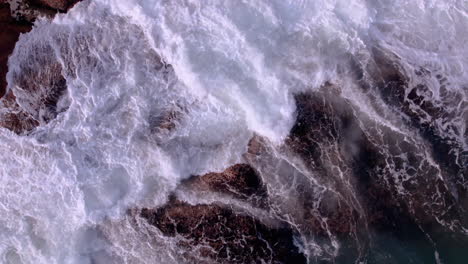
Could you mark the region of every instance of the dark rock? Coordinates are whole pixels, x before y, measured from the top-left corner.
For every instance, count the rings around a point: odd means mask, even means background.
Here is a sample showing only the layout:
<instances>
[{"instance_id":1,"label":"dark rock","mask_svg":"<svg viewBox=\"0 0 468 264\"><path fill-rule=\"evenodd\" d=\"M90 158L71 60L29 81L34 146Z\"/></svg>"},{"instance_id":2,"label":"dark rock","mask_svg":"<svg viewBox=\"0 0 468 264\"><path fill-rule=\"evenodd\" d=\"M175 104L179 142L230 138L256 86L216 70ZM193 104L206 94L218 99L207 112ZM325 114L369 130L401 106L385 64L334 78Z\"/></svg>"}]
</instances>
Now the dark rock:
<instances>
[{"instance_id":1,"label":"dark rock","mask_svg":"<svg viewBox=\"0 0 468 264\"><path fill-rule=\"evenodd\" d=\"M0 98L5 94L7 85L6 80L6 74L8 71L7 65L9 56L12 52L19 37L20 33L25 33L31 30L32 24L22 21L17 21L11 17L9 4L5 3L0 3L0 65Z\"/></svg>"},{"instance_id":2,"label":"dark rock","mask_svg":"<svg viewBox=\"0 0 468 264\"><path fill-rule=\"evenodd\" d=\"M14 76L16 83L21 89L21 94L14 94L11 90L2 100L2 106L4 108L0 117L0 125L13 131L19 134L29 131L42 123L47 123L58 114L57 103L59 99L66 91L66 81L62 74L62 67L56 60L50 59L53 53L48 47L39 47L30 55L36 58L39 64L23 65L22 76ZM7 83L6 78L8 58L12 52L21 33L25 33L31 30L34 19L39 15L51 16L55 13L44 8L44 6L48 8L59 9L65 11L73 6L78 0L62 1L50 1L43 0L39 1L20 1L18 5L18 10L11 10L11 6L6 3L0 3L0 38L2 41L0 44L0 97L3 97L6 92Z\"/></svg>"},{"instance_id":3,"label":"dark rock","mask_svg":"<svg viewBox=\"0 0 468 264\"><path fill-rule=\"evenodd\" d=\"M159 109L150 115L148 122L149 122L149 126L151 134L155 134L166 133L172 132L183 119L184 115L189 111L182 105L176 104L167 109Z\"/></svg>"},{"instance_id":4,"label":"dark rock","mask_svg":"<svg viewBox=\"0 0 468 264\"><path fill-rule=\"evenodd\" d=\"M4 108L8 109L5 114L0 114L0 126L8 129L18 134L24 133L25 131L29 131L33 129L39 125L39 122L35 119L28 113L26 112L17 104L15 96L10 92L4 96L1 100Z\"/></svg>"},{"instance_id":5,"label":"dark rock","mask_svg":"<svg viewBox=\"0 0 468 264\"><path fill-rule=\"evenodd\" d=\"M440 73L435 76L439 85L440 94L437 99L428 87L428 82L433 78L431 70L420 67L416 68L410 65L405 65L399 57L377 46L373 51L373 60L368 67L369 75L369 81L373 82L382 99L399 115L406 124L417 129L422 137L431 144L432 154L444 171L443 175L447 183L452 185L451 189L463 200L468 200L468 168L463 158L464 151L463 147L464 143L459 140L464 137L454 121L459 120L466 120L467 104L463 105L462 89L455 91L446 88L450 83ZM412 68L414 72L412 80L410 72ZM457 108L453 106L462 106Z\"/></svg>"},{"instance_id":6,"label":"dark rock","mask_svg":"<svg viewBox=\"0 0 468 264\"><path fill-rule=\"evenodd\" d=\"M237 164L228 168L224 171L220 173L210 173L200 176L194 176L184 181L181 185L187 188L189 188L198 192L204 192L208 191L218 193L227 194L237 199L248 201L257 206L265 207L266 205L267 191L265 186L264 186L260 177L254 169L249 164Z\"/></svg>"},{"instance_id":7,"label":"dark rock","mask_svg":"<svg viewBox=\"0 0 468 264\"><path fill-rule=\"evenodd\" d=\"M62 67L55 57L52 48L46 45L39 45L29 53L28 61L23 61L17 62L22 71L13 71L11 74L11 79L15 87L14 91L9 91L7 97L1 99L4 108L0 116L0 124L9 129L19 134L27 132L39 125L48 123L57 116L59 112L64 111L63 106L58 107L59 100L65 95L67 90L66 81L62 73Z\"/></svg>"},{"instance_id":8,"label":"dark rock","mask_svg":"<svg viewBox=\"0 0 468 264\"><path fill-rule=\"evenodd\" d=\"M188 250L198 250L197 253L203 258L209 258L221 263L307 263L304 255L300 253L294 242L293 233L289 228L281 226L277 227L270 227L251 216L238 212L233 209L213 204L191 205L173 199L164 207L156 209L143 209L140 215L147 220L149 224L156 226L165 236L180 236L184 238L178 245Z\"/></svg>"},{"instance_id":9,"label":"dark rock","mask_svg":"<svg viewBox=\"0 0 468 264\"><path fill-rule=\"evenodd\" d=\"M417 257L434 262L434 227L437 226L449 233L455 234L462 231L466 225L463 204L459 204L447 185L439 176L440 170L429 162L422 145L389 128L370 119L349 101L336 95L327 85L319 91L296 95L297 119L287 142L291 149L301 157L317 178L336 192L345 207L317 208L317 202L304 203L305 211L310 213L310 224L315 231L323 218L327 219L328 227L332 233L349 232L349 228L354 226L358 239L355 243L364 244L367 236L372 240L367 245L371 256L374 251L382 250L394 256L403 244L415 251ZM404 82L398 75L392 73L388 69L380 74L392 80L387 88L399 90ZM391 238L402 242L387 252L383 243ZM397 91L392 96L399 100L401 95ZM420 241L417 245L405 244L415 240ZM448 224L443 226L439 224L440 219ZM411 261L414 257L407 257L404 261ZM350 241L345 235L341 241ZM323 202L331 199L323 196ZM378 244L381 249L374 248ZM338 178L336 172L341 172Z\"/></svg>"},{"instance_id":10,"label":"dark rock","mask_svg":"<svg viewBox=\"0 0 468 264\"><path fill-rule=\"evenodd\" d=\"M28 55L28 60L21 61L17 62L21 70L11 72L11 79L15 87L15 93L16 99L20 106L34 118L43 124L47 123L56 117L59 112L64 110L58 108L57 104L59 100L67 91L67 85L66 80L63 75L63 69L61 64L55 56L52 46L37 43Z\"/></svg>"},{"instance_id":11,"label":"dark rock","mask_svg":"<svg viewBox=\"0 0 468 264\"><path fill-rule=\"evenodd\" d=\"M354 120L354 111L347 101L336 95L337 90L330 85L326 85L321 92L300 94L295 96L297 108L297 117L286 144L304 160L316 177L320 178L321 182L336 193L328 191L323 194L319 201L311 197L310 191L304 190L302 194L306 213L308 216L311 227L315 226L314 230L320 234L330 231L334 234L352 234L362 217L358 214L359 208L351 188L353 179L350 173L351 167L343 156L343 148L348 146L347 155L352 155L357 142L362 135L358 125ZM327 224L326 229L320 224L327 218ZM337 175L337 167L341 170L343 176Z\"/></svg>"},{"instance_id":12,"label":"dark rock","mask_svg":"<svg viewBox=\"0 0 468 264\"><path fill-rule=\"evenodd\" d=\"M28 0L29 4L33 6L39 7L43 7L63 11L65 11L69 9L78 2L81 0Z\"/></svg>"}]
</instances>

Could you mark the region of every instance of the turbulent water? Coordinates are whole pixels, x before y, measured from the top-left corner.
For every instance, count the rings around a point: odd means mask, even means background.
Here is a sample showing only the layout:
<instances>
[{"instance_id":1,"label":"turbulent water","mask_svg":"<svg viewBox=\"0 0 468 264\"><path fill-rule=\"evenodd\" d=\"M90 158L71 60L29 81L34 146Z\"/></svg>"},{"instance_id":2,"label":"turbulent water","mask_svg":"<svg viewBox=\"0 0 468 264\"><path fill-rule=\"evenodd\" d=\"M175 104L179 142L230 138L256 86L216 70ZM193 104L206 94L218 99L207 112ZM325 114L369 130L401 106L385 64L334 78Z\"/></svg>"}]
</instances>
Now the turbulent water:
<instances>
[{"instance_id":1,"label":"turbulent water","mask_svg":"<svg viewBox=\"0 0 468 264\"><path fill-rule=\"evenodd\" d=\"M39 126L32 131L16 134L6 129L0 129L0 263L180 263L176 239L140 232L127 212L136 207L155 207L163 205L182 180L194 175L223 170L236 163L245 162L248 143L253 136L259 136L269 143L270 155L263 161L250 163L259 170L280 218L293 219L300 209L294 207L294 190L306 180L314 192L307 199L321 199L327 180L284 147L297 120L297 95L339 87L340 97L359 113L362 128L375 126L383 128L364 130L365 134L384 133L383 145L388 135L398 135L423 162L415 171L434 167L427 177L443 178L463 214L468 203L461 193L466 184L467 123L468 67L468 2L464 0L393 0L318 0L314 1L256 0L229 1L85 0L65 14L57 15L53 20L39 19L31 32L21 36L9 61L8 87L16 96L18 104L38 122ZM381 98L377 82L364 82L373 72L376 51L398 60L410 87L422 83L427 87L417 94L445 111L431 125L431 133L421 133L400 105ZM298 228L297 243L310 262L333 261L343 247L339 238L319 239ZM468 236L468 226L461 220L445 219L443 214L438 215L439 205L429 199L421 206L443 226L462 236ZM408 165L411 155L403 151L397 154L382 146L381 155L401 155L403 165L387 159L389 173L395 177L413 177L399 170ZM430 144L430 137L438 137L451 143L452 151L445 152ZM406 185L395 183L395 192L408 199L413 199ZM427 254L435 261L446 264L436 246ZM59 102L55 105L48 104L51 82ZM433 118L426 112L417 118L420 123ZM34 92L23 89L30 82L37 83ZM205 198L195 198L188 195L184 198L193 203ZM357 260L376 264L361 254ZM416 206L429 195L414 198ZM389 248L400 242L389 237ZM359 202L351 202L358 211L363 210ZM263 215L246 205L242 205L254 214ZM358 197L353 190L343 197ZM395 249L396 254L408 254L404 249ZM335 175L348 173L336 167ZM457 165L461 170L450 170Z\"/></svg>"}]
</instances>

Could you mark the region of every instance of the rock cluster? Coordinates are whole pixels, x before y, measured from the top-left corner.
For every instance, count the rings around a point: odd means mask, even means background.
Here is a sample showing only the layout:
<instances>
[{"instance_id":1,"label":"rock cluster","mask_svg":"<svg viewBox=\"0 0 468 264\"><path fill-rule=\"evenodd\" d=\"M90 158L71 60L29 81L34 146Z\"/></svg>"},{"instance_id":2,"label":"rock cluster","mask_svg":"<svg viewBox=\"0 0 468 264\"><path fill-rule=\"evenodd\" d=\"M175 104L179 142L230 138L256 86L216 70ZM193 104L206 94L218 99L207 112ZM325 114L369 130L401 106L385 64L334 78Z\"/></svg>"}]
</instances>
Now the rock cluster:
<instances>
[{"instance_id":1,"label":"rock cluster","mask_svg":"<svg viewBox=\"0 0 468 264\"><path fill-rule=\"evenodd\" d=\"M147 219L148 223L157 227L165 236L181 236L179 246L190 253L191 258L197 256L201 259L208 258L220 263L306 263L306 259L294 241L294 231L287 223L280 221L275 221L271 224L264 223L255 216L240 208L220 203L210 203L194 205L178 200L174 195L164 207L152 209L145 208L140 210L140 217ZM182 187L194 190L198 192L212 192L225 194L244 201L254 201L254 199L265 199L267 194L264 184L255 170L247 164L237 164L219 173L210 173L200 176L193 177L181 183Z\"/></svg>"},{"instance_id":2,"label":"rock cluster","mask_svg":"<svg viewBox=\"0 0 468 264\"><path fill-rule=\"evenodd\" d=\"M215 260L220 263L307 263L304 255L300 253L298 248L294 243L292 230L288 226L271 227L261 222L254 217L225 206L213 204L192 205L172 199L167 205L157 209L143 209L140 216L147 219L150 224L159 228L164 235L171 236L182 236L180 246L201 257Z\"/></svg>"},{"instance_id":3,"label":"rock cluster","mask_svg":"<svg viewBox=\"0 0 468 264\"><path fill-rule=\"evenodd\" d=\"M143 219L166 236L178 239L178 246L197 260L208 260L220 263L306 263L315 258L331 262L347 263L349 259L372 263L388 262L393 263L434 262L434 250L440 253L444 263L460 263L459 259L468 258L466 247L468 241L464 233L468 226L468 215L466 211L468 170L463 156L467 152L459 138L466 138L466 132L458 131L456 122L466 120L466 105L461 95L447 88L449 84L447 79L424 68L413 70L416 77L410 78L408 72L413 68L405 64L394 54L376 46L368 65L356 65L355 78L377 115L392 121L386 123L370 116L343 95L339 87L329 83L317 90L295 94L296 120L283 146L273 151L267 140L257 135L250 141L243 163L233 165L222 172L213 172L183 180L177 191L219 195L236 202L231 204L222 199L192 204L175 194L165 205L157 208L139 208L135 217ZM58 100L67 92L61 64L47 58L47 46L32 55L43 67L22 67L27 75L13 77L22 90L16 94L9 92L3 96L1 103L0 125L20 134L24 133L43 123L47 123L59 113ZM28 0L0 4L0 95L5 94L7 62L19 35L31 30L31 22L39 13L47 15L67 10L78 1ZM184 108L176 108L154 114L150 119L150 130L156 134L175 130ZM433 78L440 84L440 97L435 99L425 80ZM316 252L302 252L304 244L311 241L324 247ZM294 157L287 160L283 156Z\"/></svg>"},{"instance_id":4,"label":"rock cluster","mask_svg":"<svg viewBox=\"0 0 468 264\"><path fill-rule=\"evenodd\" d=\"M440 252L439 258L450 263L461 263L466 251L463 246L467 241L463 233L468 223L465 206L465 165L449 159L448 149L461 148L436 125L436 118L449 116L444 107L432 107L445 102L431 102L420 94L426 94L423 86L410 87L406 73L396 57L375 51L373 63L374 70L362 70L362 87L374 103L379 95L401 118L399 125L417 128L419 135L413 138L369 116L342 95L339 87L327 83L319 90L296 94L297 118L282 150L297 156L306 167L307 173L294 172L295 176L287 175L295 169L285 170L274 163L282 163L271 150L268 141L259 136L253 137L244 156L249 164L237 164L220 173L210 173L183 181L180 186L202 193L219 193L251 204L267 212L271 220L281 222L281 228L268 226L259 217L219 202L193 205L174 198L163 207L141 210L141 216L167 236L180 236L184 238L180 246L203 257L223 263L256 263L261 259L269 263L287 263L292 257L280 258L283 253L303 257L290 241L311 238L319 244L332 246L334 240L340 244L338 251L319 251L307 256L309 260L315 258L344 264L349 260L376 262L388 261L397 263L421 261L425 263L434 262L434 251ZM274 185L267 174L290 180L282 187L295 189L287 194L294 196L294 208L285 209L280 199L275 201ZM265 243L275 240L281 241L279 248L267 252L254 237L264 237L264 232L272 234ZM249 239L233 242L244 235ZM252 248L259 254L247 255ZM419 110L431 116L430 122ZM298 182L292 188L289 182ZM274 256L273 251L284 252Z\"/></svg>"},{"instance_id":5,"label":"rock cluster","mask_svg":"<svg viewBox=\"0 0 468 264\"><path fill-rule=\"evenodd\" d=\"M0 37L2 41L0 44L0 93L1 101L0 126L7 128L18 134L24 133L31 130L42 123L46 123L55 117L57 113L57 103L60 97L66 91L66 82L61 72L61 65L57 62L53 63L47 57L51 54L44 49L47 47L39 47L35 54L31 55L40 58L44 62L40 68L32 66L24 70L24 76L16 76L19 86L21 86L23 94L14 94L11 90L5 95L7 86L6 77L8 70L8 58L12 52L21 33L25 33L31 30L33 21L39 16L45 16L52 17L57 11L64 12L80 1L76 0L13 0L0 3ZM25 109L24 106L31 106L30 109ZM35 102L28 102L34 98Z\"/></svg>"}]
</instances>

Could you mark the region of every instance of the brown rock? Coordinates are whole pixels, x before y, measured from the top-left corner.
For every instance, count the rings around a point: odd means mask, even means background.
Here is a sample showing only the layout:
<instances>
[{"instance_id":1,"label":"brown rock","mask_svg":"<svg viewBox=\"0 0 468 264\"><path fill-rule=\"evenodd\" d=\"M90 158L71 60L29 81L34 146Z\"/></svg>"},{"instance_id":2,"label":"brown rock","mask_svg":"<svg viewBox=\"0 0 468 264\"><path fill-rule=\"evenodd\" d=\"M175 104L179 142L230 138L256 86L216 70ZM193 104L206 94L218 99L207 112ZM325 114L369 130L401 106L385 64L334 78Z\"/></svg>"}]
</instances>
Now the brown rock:
<instances>
[{"instance_id":1,"label":"brown rock","mask_svg":"<svg viewBox=\"0 0 468 264\"><path fill-rule=\"evenodd\" d=\"M361 222L363 216L358 214L360 206L352 188L354 180L352 173L352 165L346 162L347 156L352 156L355 147L356 141L362 138L363 134L355 120L354 110L347 101L340 98L338 89L327 83L320 92L299 94L295 96L297 108L297 119L286 142L290 148L302 158L314 174L324 186L328 186L330 190L323 193L318 200L307 190L303 190L301 194L308 224L314 233L323 234L330 232L337 235L348 235L356 232L356 226L366 227ZM327 225L323 226L323 219L327 219ZM337 174L339 168L342 174Z\"/></svg>"},{"instance_id":2,"label":"brown rock","mask_svg":"<svg viewBox=\"0 0 468 264\"><path fill-rule=\"evenodd\" d=\"M172 199L165 207L154 209L143 209L140 215L147 220L149 224L156 226L165 236L173 236L178 235L184 238L178 245L187 250L192 250L203 258L210 258L219 263L306 263L306 259L293 242L293 232L288 227L269 227L253 217L219 205L192 205Z\"/></svg>"},{"instance_id":3,"label":"brown rock","mask_svg":"<svg viewBox=\"0 0 468 264\"><path fill-rule=\"evenodd\" d=\"M66 90L66 81L62 74L62 66L55 60L51 47L38 45L36 49L31 52L31 58L36 64L25 62L21 65L22 69L21 76L17 73L13 73L14 85L20 87L20 93L15 94L11 91L2 100L2 105L4 108L0 117L0 125L13 131L19 134L29 131L42 123L47 123L58 114L57 103ZM7 85L6 78L8 58L12 52L21 33L25 33L31 30L32 25L28 19L34 19L37 14L41 14L50 15L49 11L43 9L43 7L29 1L23 2L17 7L22 10L10 10L9 4L5 3L0 3L0 37L2 41L0 44L0 98L5 94ZM59 2L66 3L68 8L78 1L51 1L47 3L54 5ZM35 14L28 18L22 16L28 12L31 12Z\"/></svg>"},{"instance_id":4,"label":"brown rock","mask_svg":"<svg viewBox=\"0 0 468 264\"><path fill-rule=\"evenodd\" d=\"M0 4L0 39L2 40L0 43L0 98L5 94L7 85L6 78L8 58L13 50L20 34L25 33L30 31L32 27L32 23L38 15L42 15L50 17L56 13L50 9L65 11L71 8L75 4L82 0L26 0L19 3L19 10L11 10L11 6L7 3L3 1Z\"/></svg>"},{"instance_id":5,"label":"brown rock","mask_svg":"<svg viewBox=\"0 0 468 264\"><path fill-rule=\"evenodd\" d=\"M62 74L62 65L55 59L52 47L45 45L39 45L34 49L32 49L27 61L19 61L21 70L11 72L11 79L15 88L15 94L10 90L5 98L0 99L3 107L0 117L0 125L20 134L30 131L39 125L44 124L55 118L60 111L64 111L66 106L59 108L57 106L60 99L66 92L67 87L65 78Z\"/></svg>"},{"instance_id":6,"label":"brown rock","mask_svg":"<svg viewBox=\"0 0 468 264\"><path fill-rule=\"evenodd\" d=\"M182 183L182 186L189 188L198 192L202 192L207 191L221 193L230 195L235 198L253 203L254 205L263 207L266 206L267 191L265 186L264 186L260 177L254 169L249 164L237 164L228 168L224 171L220 173L210 173L200 176L195 176L190 178Z\"/></svg>"},{"instance_id":7,"label":"brown rock","mask_svg":"<svg viewBox=\"0 0 468 264\"><path fill-rule=\"evenodd\" d=\"M29 114L21 109L21 107L17 104L15 96L10 92L5 95L2 99L3 106L9 110L4 114L0 114L0 126L8 129L18 134L24 133L25 131L29 131L33 129L40 123L36 120Z\"/></svg>"}]
</instances>

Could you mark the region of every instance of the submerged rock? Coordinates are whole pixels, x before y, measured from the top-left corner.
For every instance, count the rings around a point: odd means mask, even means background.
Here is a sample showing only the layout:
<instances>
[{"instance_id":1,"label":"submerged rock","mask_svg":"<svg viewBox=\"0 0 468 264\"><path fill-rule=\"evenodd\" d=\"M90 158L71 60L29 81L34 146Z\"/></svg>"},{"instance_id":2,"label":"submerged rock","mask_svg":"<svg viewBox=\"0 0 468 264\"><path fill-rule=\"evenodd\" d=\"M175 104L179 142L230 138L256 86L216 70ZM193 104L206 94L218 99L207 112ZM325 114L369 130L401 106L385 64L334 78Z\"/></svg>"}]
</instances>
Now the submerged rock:
<instances>
[{"instance_id":1,"label":"submerged rock","mask_svg":"<svg viewBox=\"0 0 468 264\"><path fill-rule=\"evenodd\" d=\"M370 73L368 78L382 99L405 124L416 129L422 137L430 143L432 155L442 168L442 175L449 184L454 185L453 189L461 199L468 199L467 193L468 183L468 168L463 147L466 143L466 136L460 128L467 122L468 105L464 100L463 89L453 89L448 79L441 73L433 72L429 69L422 67L416 67L403 62L400 57L380 47L375 47L372 52L373 58L367 67ZM434 88L439 91L437 96L433 93Z\"/></svg>"},{"instance_id":2,"label":"submerged rock","mask_svg":"<svg viewBox=\"0 0 468 264\"><path fill-rule=\"evenodd\" d=\"M307 263L304 255L300 253L299 249L295 244L292 230L286 226L281 225L276 227L269 226L246 214L225 206L213 204L192 205L172 199L167 205L157 209L142 209L140 216L147 219L148 223L157 227L165 236L178 236L182 238L178 244L186 250L189 250L203 258L209 258L221 263Z\"/></svg>"},{"instance_id":3,"label":"submerged rock","mask_svg":"<svg viewBox=\"0 0 468 264\"><path fill-rule=\"evenodd\" d=\"M324 86L321 91L299 94L295 97L297 105L297 119L287 143L292 150L300 156L316 178L333 191L345 207L335 207L333 211L318 209L317 202L304 203L306 212L312 212L312 219L327 219L327 229L337 235L341 230L348 231L347 225L355 227L356 243L367 245L366 254L369 260L380 254L402 261L413 261L418 258L427 261L434 261L434 247L442 251L443 245L436 246L439 232L434 229L444 230L446 234L459 234L465 230L467 222L463 204L459 202L450 188L451 183L443 180L442 173L438 166L433 164L426 145L369 118L350 102L335 93L336 89ZM385 241L390 238L403 241L385 249ZM390 85L401 86L403 82L393 74L386 72L383 77L393 76L397 79ZM396 252L402 248L417 253L402 257ZM417 244L408 244L404 241L421 241ZM395 98L399 98L398 93L394 93ZM324 196L323 201L331 200ZM350 242L345 236L341 239ZM307 198L307 191L302 195Z\"/></svg>"},{"instance_id":4,"label":"submerged rock","mask_svg":"<svg viewBox=\"0 0 468 264\"><path fill-rule=\"evenodd\" d=\"M359 125L355 120L355 111L348 102L336 94L337 90L332 85L326 85L322 91L295 95L297 114L296 122L291 131L286 143L293 151L301 157L312 172L329 190L324 193L323 200L316 206L306 202L304 206L317 209L317 213L315 217L328 219L328 228L334 233L349 233L354 230L359 220L359 206L356 202L353 191L354 178L351 172L352 167L347 160L359 145L358 141L362 136ZM341 205L330 210L330 204ZM309 200L305 191L303 195L305 201Z\"/></svg>"}]
</instances>

